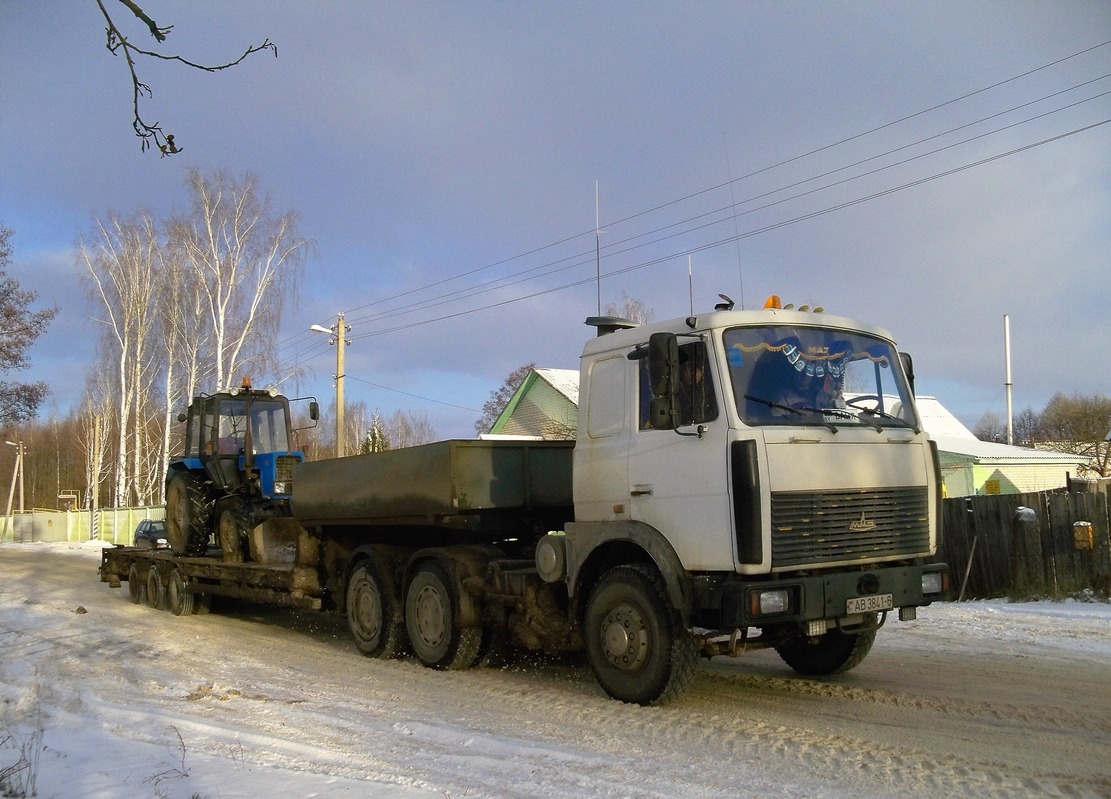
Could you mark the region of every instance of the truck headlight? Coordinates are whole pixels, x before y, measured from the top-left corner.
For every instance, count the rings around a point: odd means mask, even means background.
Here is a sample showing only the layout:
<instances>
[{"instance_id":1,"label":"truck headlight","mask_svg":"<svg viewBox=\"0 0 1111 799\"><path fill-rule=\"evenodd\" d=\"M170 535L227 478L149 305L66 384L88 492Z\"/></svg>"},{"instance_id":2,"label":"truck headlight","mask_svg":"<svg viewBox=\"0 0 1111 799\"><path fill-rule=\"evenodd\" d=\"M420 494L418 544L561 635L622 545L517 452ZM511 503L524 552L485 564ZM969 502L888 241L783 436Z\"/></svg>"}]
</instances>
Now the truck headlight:
<instances>
[{"instance_id":1,"label":"truck headlight","mask_svg":"<svg viewBox=\"0 0 1111 799\"><path fill-rule=\"evenodd\" d=\"M274 486L274 494L284 494L288 493L287 488L287 483L284 481L275 481Z\"/></svg>"},{"instance_id":2,"label":"truck headlight","mask_svg":"<svg viewBox=\"0 0 1111 799\"><path fill-rule=\"evenodd\" d=\"M791 590L784 588L764 590L754 590L749 593L749 610L751 616L767 616L783 614L791 611Z\"/></svg>"},{"instance_id":3,"label":"truck headlight","mask_svg":"<svg viewBox=\"0 0 1111 799\"><path fill-rule=\"evenodd\" d=\"M925 596L939 594L943 592L943 581L941 572L931 572L922 574L921 582L922 594Z\"/></svg>"}]
</instances>

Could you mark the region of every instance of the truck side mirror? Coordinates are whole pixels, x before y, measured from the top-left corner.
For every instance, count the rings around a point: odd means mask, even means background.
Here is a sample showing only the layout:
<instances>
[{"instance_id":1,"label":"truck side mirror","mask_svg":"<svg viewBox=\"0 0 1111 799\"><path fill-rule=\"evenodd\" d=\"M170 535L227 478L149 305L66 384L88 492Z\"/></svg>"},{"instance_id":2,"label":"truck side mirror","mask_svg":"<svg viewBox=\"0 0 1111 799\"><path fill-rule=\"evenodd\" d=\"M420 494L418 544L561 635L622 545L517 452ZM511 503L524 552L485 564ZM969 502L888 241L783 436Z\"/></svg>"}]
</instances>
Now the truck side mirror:
<instances>
[{"instance_id":1,"label":"truck side mirror","mask_svg":"<svg viewBox=\"0 0 1111 799\"><path fill-rule=\"evenodd\" d=\"M309 403L309 416L311 420L315 422L319 420L319 405L317 401L314 400Z\"/></svg>"},{"instance_id":2,"label":"truck side mirror","mask_svg":"<svg viewBox=\"0 0 1111 799\"><path fill-rule=\"evenodd\" d=\"M913 360L910 354L905 352L900 352L899 356L911 390L911 394L916 396L915 387L915 378L913 364Z\"/></svg>"},{"instance_id":3,"label":"truck side mirror","mask_svg":"<svg viewBox=\"0 0 1111 799\"><path fill-rule=\"evenodd\" d=\"M675 429L678 425L678 405L676 399L676 391L679 363L679 354L677 338L673 333L662 332L652 334L649 339L649 379L652 396L649 408L652 426L656 429Z\"/></svg>"}]
</instances>

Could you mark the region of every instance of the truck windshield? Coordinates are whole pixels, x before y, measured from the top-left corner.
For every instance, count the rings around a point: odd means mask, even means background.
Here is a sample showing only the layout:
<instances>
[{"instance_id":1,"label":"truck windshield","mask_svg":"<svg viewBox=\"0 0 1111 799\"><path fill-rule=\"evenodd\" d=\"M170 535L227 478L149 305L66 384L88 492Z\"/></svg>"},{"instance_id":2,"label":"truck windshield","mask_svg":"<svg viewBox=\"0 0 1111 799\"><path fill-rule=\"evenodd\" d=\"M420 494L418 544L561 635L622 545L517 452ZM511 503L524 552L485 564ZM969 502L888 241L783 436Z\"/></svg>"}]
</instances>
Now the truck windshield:
<instances>
[{"instance_id":1,"label":"truck windshield","mask_svg":"<svg viewBox=\"0 0 1111 799\"><path fill-rule=\"evenodd\" d=\"M723 335L734 399L741 419L748 425L819 425L839 427L843 425L918 427L913 401L897 354L889 341L842 330L803 327L773 326L728 329Z\"/></svg>"}]
</instances>

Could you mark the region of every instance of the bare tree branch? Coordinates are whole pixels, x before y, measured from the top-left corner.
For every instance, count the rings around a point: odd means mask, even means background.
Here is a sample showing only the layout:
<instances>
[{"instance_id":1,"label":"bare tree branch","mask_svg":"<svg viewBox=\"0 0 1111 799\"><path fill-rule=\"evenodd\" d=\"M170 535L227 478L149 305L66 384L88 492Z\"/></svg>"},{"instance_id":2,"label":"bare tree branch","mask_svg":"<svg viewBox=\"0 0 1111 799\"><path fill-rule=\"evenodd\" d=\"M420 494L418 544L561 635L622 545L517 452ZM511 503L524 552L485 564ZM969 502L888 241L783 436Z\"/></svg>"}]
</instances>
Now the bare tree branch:
<instances>
[{"instance_id":1,"label":"bare tree branch","mask_svg":"<svg viewBox=\"0 0 1111 799\"><path fill-rule=\"evenodd\" d=\"M165 133L159 122L149 123L143 119L140 110L140 98L154 96L150 86L139 80L134 56L144 56L169 61L176 61L194 69L209 72L215 72L236 66L249 56L263 50L270 50L277 56L277 45L266 38L262 44L249 47L239 58L223 64L213 65L200 64L178 55L169 55L141 48L131 42L116 25L104 4L104 0L95 0L107 23L106 34L106 47L115 56L122 51L132 78L133 94L133 129L141 141L141 150L146 151L153 140L163 157L181 152L182 148L175 143L173 134ZM151 18L132 0L118 0L145 24L151 35L160 43L165 41L174 26L160 26Z\"/></svg>"}]
</instances>

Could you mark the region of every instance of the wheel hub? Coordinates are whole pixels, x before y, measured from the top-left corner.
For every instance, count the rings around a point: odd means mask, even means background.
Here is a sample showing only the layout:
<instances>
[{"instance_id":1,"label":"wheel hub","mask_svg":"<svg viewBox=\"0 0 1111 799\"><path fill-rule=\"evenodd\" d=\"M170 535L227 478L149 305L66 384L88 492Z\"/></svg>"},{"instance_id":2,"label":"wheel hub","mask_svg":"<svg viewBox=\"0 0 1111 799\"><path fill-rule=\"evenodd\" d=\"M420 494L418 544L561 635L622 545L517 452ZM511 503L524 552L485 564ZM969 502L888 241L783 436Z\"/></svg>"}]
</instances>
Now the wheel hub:
<instances>
[{"instance_id":1,"label":"wheel hub","mask_svg":"<svg viewBox=\"0 0 1111 799\"><path fill-rule=\"evenodd\" d=\"M381 629L382 615L382 610L376 590L366 583L361 583L354 603L358 622L364 634L369 638L377 636Z\"/></svg>"},{"instance_id":2,"label":"wheel hub","mask_svg":"<svg viewBox=\"0 0 1111 799\"><path fill-rule=\"evenodd\" d=\"M635 671L641 668L647 659L649 650L648 634L643 615L637 607L627 603L622 603L609 611L604 618L601 627L603 653L608 661L623 671Z\"/></svg>"},{"instance_id":3,"label":"wheel hub","mask_svg":"<svg viewBox=\"0 0 1111 799\"><path fill-rule=\"evenodd\" d=\"M437 647L444 638L446 631L446 610L443 598L438 591L428 585L420 589L416 599L416 625L418 635L423 643L430 647Z\"/></svg>"}]
</instances>

